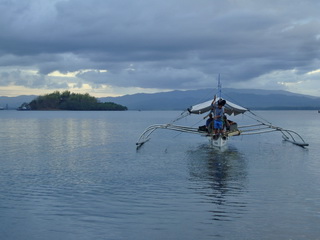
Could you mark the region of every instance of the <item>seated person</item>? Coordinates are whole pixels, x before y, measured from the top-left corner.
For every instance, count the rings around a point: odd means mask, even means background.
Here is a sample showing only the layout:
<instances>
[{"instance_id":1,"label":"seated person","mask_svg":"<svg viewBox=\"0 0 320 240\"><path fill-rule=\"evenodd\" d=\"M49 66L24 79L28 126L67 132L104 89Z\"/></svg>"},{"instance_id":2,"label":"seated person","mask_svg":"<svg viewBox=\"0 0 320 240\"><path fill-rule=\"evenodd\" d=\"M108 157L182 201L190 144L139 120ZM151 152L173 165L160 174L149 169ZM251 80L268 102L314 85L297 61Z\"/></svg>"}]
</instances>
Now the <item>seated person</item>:
<instances>
[{"instance_id":1,"label":"seated person","mask_svg":"<svg viewBox=\"0 0 320 240\"><path fill-rule=\"evenodd\" d=\"M230 131L230 127L229 120L228 120L226 115L224 115L223 118L223 129L226 129L226 131Z\"/></svg>"},{"instance_id":2,"label":"seated person","mask_svg":"<svg viewBox=\"0 0 320 240\"><path fill-rule=\"evenodd\" d=\"M208 132L211 133L213 131L213 127L214 121L213 116L210 112L209 117L206 122L206 127Z\"/></svg>"},{"instance_id":3,"label":"seated person","mask_svg":"<svg viewBox=\"0 0 320 240\"><path fill-rule=\"evenodd\" d=\"M225 115L223 118L223 129L226 129L227 132L236 130L237 128L237 123L233 121L230 120L229 121Z\"/></svg>"}]
</instances>

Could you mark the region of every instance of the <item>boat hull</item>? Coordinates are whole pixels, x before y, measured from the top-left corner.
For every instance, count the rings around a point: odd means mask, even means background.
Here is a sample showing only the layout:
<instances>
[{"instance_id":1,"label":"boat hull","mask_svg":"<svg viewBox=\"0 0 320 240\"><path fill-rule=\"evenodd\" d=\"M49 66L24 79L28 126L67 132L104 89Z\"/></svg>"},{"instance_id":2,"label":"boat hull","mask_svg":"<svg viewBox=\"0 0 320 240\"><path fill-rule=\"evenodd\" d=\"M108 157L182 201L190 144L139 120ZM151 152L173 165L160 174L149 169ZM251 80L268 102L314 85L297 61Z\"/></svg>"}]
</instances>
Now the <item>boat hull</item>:
<instances>
[{"instance_id":1,"label":"boat hull","mask_svg":"<svg viewBox=\"0 0 320 240\"><path fill-rule=\"evenodd\" d=\"M219 137L214 136L210 136L209 140L212 146L214 147L221 148L227 145L228 139L228 137L218 136Z\"/></svg>"}]
</instances>

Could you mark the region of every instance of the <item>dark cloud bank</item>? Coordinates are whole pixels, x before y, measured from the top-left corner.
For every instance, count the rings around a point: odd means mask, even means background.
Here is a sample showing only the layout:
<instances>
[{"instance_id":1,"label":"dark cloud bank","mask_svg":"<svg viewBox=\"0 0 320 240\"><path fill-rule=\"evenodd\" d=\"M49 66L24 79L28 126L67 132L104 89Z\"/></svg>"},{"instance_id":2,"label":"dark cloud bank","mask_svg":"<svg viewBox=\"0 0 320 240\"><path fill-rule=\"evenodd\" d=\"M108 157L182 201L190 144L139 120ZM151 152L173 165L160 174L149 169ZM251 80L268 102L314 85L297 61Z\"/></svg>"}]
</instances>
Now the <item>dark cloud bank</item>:
<instances>
[{"instance_id":1,"label":"dark cloud bank","mask_svg":"<svg viewBox=\"0 0 320 240\"><path fill-rule=\"evenodd\" d=\"M163 1L100 0L38 1L0 0L0 64L2 71L0 78L0 85L19 85L31 88L54 88L67 86L67 80L47 77L56 70L62 73L77 72L75 77L80 84L86 83L97 88L103 85L118 87L131 87L165 89L196 89L210 87L216 84L216 77L220 73L225 83L230 86L237 83L253 84L262 76L280 71L294 71L296 77L319 69L320 47L320 32L319 1L251 1L185 0ZM14 69L32 69L37 71L36 75L29 75L27 79ZM278 82L284 80L271 78L260 86L280 87ZM293 82L297 79L284 79Z\"/></svg>"}]
</instances>

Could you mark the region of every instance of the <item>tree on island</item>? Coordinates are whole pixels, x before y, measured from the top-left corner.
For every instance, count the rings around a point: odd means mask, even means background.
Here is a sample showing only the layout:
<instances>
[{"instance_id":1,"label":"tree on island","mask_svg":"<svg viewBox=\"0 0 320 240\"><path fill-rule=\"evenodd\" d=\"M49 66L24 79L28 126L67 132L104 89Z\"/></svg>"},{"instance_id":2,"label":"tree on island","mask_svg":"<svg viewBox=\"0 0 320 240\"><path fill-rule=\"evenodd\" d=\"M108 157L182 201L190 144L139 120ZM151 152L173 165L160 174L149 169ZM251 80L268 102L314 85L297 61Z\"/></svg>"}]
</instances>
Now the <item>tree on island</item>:
<instances>
[{"instance_id":1,"label":"tree on island","mask_svg":"<svg viewBox=\"0 0 320 240\"><path fill-rule=\"evenodd\" d=\"M61 93L59 91L55 91L55 92L41 96L39 96L33 100L29 104L29 108L32 110L99 110L120 111L127 110L127 107L111 102L107 102L103 103L94 97L89 95L88 93L84 94L72 93L69 91L65 91Z\"/></svg>"}]
</instances>

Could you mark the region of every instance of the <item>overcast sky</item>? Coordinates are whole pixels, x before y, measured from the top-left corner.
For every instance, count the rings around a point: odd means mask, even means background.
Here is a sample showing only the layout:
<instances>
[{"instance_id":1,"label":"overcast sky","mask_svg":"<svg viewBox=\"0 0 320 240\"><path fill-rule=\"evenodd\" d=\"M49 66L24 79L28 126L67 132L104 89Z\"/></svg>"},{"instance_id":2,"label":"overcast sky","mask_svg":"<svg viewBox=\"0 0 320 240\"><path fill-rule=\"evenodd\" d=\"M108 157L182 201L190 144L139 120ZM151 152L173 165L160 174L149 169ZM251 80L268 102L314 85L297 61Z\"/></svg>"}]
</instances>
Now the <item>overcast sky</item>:
<instances>
[{"instance_id":1,"label":"overcast sky","mask_svg":"<svg viewBox=\"0 0 320 240\"><path fill-rule=\"evenodd\" d=\"M278 89L311 95L320 96L320 0L174 0L80 0L0 0L0 96L11 96L49 93L57 90L62 91L67 89L73 92L87 92L97 97L130 94L140 92L199 89L217 86L217 77L220 72L223 87L243 88Z\"/></svg>"}]
</instances>

